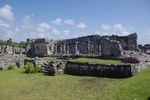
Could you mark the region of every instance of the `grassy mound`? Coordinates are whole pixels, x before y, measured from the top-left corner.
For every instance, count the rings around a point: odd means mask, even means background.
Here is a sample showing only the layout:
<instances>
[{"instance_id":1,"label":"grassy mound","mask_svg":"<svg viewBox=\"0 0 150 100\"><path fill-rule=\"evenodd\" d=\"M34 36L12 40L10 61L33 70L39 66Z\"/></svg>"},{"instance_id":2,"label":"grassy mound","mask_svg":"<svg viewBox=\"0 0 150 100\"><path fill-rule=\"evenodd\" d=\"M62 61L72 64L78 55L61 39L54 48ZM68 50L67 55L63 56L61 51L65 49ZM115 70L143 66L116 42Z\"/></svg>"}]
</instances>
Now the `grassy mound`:
<instances>
[{"instance_id":1,"label":"grassy mound","mask_svg":"<svg viewBox=\"0 0 150 100\"><path fill-rule=\"evenodd\" d=\"M23 68L19 69L11 70L0 71L0 100L109 100L147 100L150 96L150 67L137 74L133 77L125 79L112 79L108 78L88 77L74 76L62 74L54 77L50 76L45 76L40 73L34 74L25 74Z\"/></svg>"}]
</instances>

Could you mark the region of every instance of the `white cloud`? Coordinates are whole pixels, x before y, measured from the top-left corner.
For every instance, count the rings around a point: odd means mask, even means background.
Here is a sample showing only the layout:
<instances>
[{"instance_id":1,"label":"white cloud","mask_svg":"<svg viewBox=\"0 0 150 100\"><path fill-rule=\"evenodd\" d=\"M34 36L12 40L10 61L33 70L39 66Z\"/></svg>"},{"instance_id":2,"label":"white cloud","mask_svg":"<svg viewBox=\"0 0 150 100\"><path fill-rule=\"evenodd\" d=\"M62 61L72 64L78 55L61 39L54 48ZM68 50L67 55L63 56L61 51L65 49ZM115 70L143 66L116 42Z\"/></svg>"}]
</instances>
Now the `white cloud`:
<instances>
[{"instance_id":1,"label":"white cloud","mask_svg":"<svg viewBox=\"0 0 150 100\"><path fill-rule=\"evenodd\" d=\"M115 24L114 27L115 29L122 30L122 31L126 29L121 25L123 24Z\"/></svg>"},{"instance_id":2,"label":"white cloud","mask_svg":"<svg viewBox=\"0 0 150 100\"><path fill-rule=\"evenodd\" d=\"M15 29L16 32L19 32L20 29L17 27Z\"/></svg>"},{"instance_id":3,"label":"white cloud","mask_svg":"<svg viewBox=\"0 0 150 100\"><path fill-rule=\"evenodd\" d=\"M22 22L23 20L23 24L21 26L22 28L27 29L33 28L33 25L31 20L31 16L27 15L24 17L23 18Z\"/></svg>"},{"instance_id":4,"label":"white cloud","mask_svg":"<svg viewBox=\"0 0 150 100\"><path fill-rule=\"evenodd\" d=\"M45 34L44 33L40 33L39 32L38 37L43 38L45 38Z\"/></svg>"},{"instance_id":5,"label":"white cloud","mask_svg":"<svg viewBox=\"0 0 150 100\"><path fill-rule=\"evenodd\" d=\"M74 20L70 19L64 21L65 24L74 25Z\"/></svg>"},{"instance_id":6,"label":"white cloud","mask_svg":"<svg viewBox=\"0 0 150 100\"><path fill-rule=\"evenodd\" d=\"M87 27L86 24L82 23L81 23L77 25L78 28L83 29Z\"/></svg>"},{"instance_id":7,"label":"white cloud","mask_svg":"<svg viewBox=\"0 0 150 100\"><path fill-rule=\"evenodd\" d=\"M111 35L108 33L102 33L102 35Z\"/></svg>"},{"instance_id":8,"label":"white cloud","mask_svg":"<svg viewBox=\"0 0 150 100\"><path fill-rule=\"evenodd\" d=\"M11 27L11 24L7 23L0 19L0 27L8 28Z\"/></svg>"},{"instance_id":9,"label":"white cloud","mask_svg":"<svg viewBox=\"0 0 150 100\"><path fill-rule=\"evenodd\" d=\"M102 23L101 28L105 30L109 30L113 28L112 27L108 25L104 24L103 25Z\"/></svg>"},{"instance_id":10,"label":"white cloud","mask_svg":"<svg viewBox=\"0 0 150 100\"><path fill-rule=\"evenodd\" d=\"M67 35L71 32L68 30L63 30L63 33Z\"/></svg>"},{"instance_id":11,"label":"white cloud","mask_svg":"<svg viewBox=\"0 0 150 100\"><path fill-rule=\"evenodd\" d=\"M0 8L0 38L3 39L7 40L7 39L12 37L14 34L14 33L11 28L12 28L13 23L15 19L14 16L13 12L12 11L12 7L9 5L4 5L4 6Z\"/></svg>"},{"instance_id":12,"label":"white cloud","mask_svg":"<svg viewBox=\"0 0 150 100\"><path fill-rule=\"evenodd\" d=\"M51 29L52 33L57 35L61 33L54 27L49 28Z\"/></svg>"},{"instance_id":13,"label":"white cloud","mask_svg":"<svg viewBox=\"0 0 150 100\"><path fill-rule=\"evenodd\" d=\"M45 30L50 29L50 25L47 23L46 22L38 24L38 28L37 26L36 31L41 33L47 31Z\"/></svg>"},{"instance_id":14,"label":"white cloud","mask_svg":"<svg viewBox=\"0 0 150 100\"><path fill-rule=\"evenodd\" d=\"M95 34L100 35L102 33L99 31L95 31Z\"/></svg>"},{"instance_id":15,"label":"white cloud","mask_svg":"<svg viewBox=\"0 0 150 100\"><path fill-rule=\"evenodd\" d=\"M56 18L58 19L52 21L52 24L57 25L61 25L62 24L62 20L60 18Z\"/></svg>"},{"instance_id":16,"label":"white cloud","mask_svg":"<svg viewBox=\"0 0 150 100\"><path fill-rule=\"evenodd\" d=\"M12 7L9 5L5 5L4 7L0 8L0 19L2 19L10 22L14 21L15 17L14 19L14 15L12 11Z\"/></svg>"},{"instance_id":17,"label":"white cloud","mask_svg":"<svg viewBox=\"0 0 150 100\"><path fill-rule=\"evenodd\" d=\"M45 29L49 29L50 27L48 23L45 22L43 23L38 24L38 26Z\"/></svg>"},{"instance_id":18,"label":"white cloud","mask_svg":"<svg viewBox=\"0 0 150 100\"><path fill-rule=\"evenodd\" d=\"M126 31L122 31L121 34L121 35L126 36L124 35L129 35L130 33Z\"/></svg>"},{"instance_id":19,"label":"white cloud","mask_svg":"<svg viewBox=\"0 0 150 100\"><path fill-rule=\"evenodd\" d=\"M104 34L107 35L113 35L111 34L119 35L123 36L128 35L130 34L129 30L132 28L128 29L128 32L127 29L124 28L122 24L115 24L112 26L104 24L102 24L101 27L103 29L102 32L103 36ZM104 31L104 32L103 33L103 31Z\"/></svg>"}]
</instances>

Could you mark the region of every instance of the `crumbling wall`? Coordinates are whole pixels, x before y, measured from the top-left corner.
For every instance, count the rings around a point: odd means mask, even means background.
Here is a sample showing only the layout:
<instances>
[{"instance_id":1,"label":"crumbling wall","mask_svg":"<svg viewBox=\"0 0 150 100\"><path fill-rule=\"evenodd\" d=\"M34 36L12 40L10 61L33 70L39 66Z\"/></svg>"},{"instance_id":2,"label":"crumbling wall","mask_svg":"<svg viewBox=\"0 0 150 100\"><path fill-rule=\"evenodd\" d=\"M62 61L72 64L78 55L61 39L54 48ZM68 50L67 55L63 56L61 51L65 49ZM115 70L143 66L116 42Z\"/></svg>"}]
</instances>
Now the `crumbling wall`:
<instances>
[{"instance_id":1,"label":"crumbling wall","mask_svg":"<svg viewBox=\"0 0 150 100\"><path fill-rule=\"evenodd\" d=\"M66 45L66 52L67 50L67 46L69 46L69 52L70 54L74 54L75 46L75 42L78 42L77 46L77 50L78 49L80 54L87 54L88 52L87 48L88 46L87 41L90 41L90 53L96 53L100 52L98 51L100 43L101 37L102 36L96 35L92 35L90 36L85 36L77 38L63 40L59 40L57 41L58 45L58 51L60 51L60 44L61 46L64 42Z\"/></svg>"},{"instance_id":2,"label":"crumbling wall","mask_svg":"<svg viewBox=\"0 0 150 100\"><path fill-rule=\"evenodd\" d=\"M52 55L54 51L54 41L53 40L49 40L45 38L32 39L28 38L27 40L26 49L26 54L29 55L39 56L48 55Z\"/></svg>"},{"instance_id":3,"label":"crumbling wall","mask_svg":"<svg viewBox=\"0 0 150 100\"><path fill-rule=\"evenodd\" d=\"M146 68L147 68L148 64L146 63L140 62L142 63L136 64L117 64L119 65L115 64L91 64L87 62L87 63L76 62L72 62L68 61L64 70L64 73L67 74L75 75L84 76L95 76L102 77L119 78L124 78L131 77L142 70Z\"/></svg>"},{"instance_id":4,"label":"crumbling wall","mask_svg":"<svg viewBox=\"0 0 150 100\"><path fill-rule=\"evenodd\" d=\"M18 67L19 68L23 67L24 65L24 60L18 60L9 59L5 60L1 60L0 63L0 70L4 70L8 68L10 65L14 65Z\"/></svg>"},{"instance_id":5,"label":"crumbling wall","mask_svg":"<svg viewBox=\"0 0 150 100\"><path fill-rule=\"evenodd\" d=\"M42 56L43 55L57 55L74 54L94 54L98 54L99 56L102 54L109 57L114 56L120 56L121 54L121 46L123 50L129 50L136 51L138 50L137 43L137 35L136 33L125 36L119 36L115 35L109 36L105 36L95 35L85 36L77 38L60 40L54 41L52 40L47 42L47 39L43 38L41 39L37 39L33 40L29 39L27 41L27 52L32 55ZM106 39L107 37L109 40L108 42ZM102 45L102 49L101 47ZM105 43L106 42L108 43Z\"/></svg>"},{"instance_id":6,"label":"crumbling wall","mask_svg":"<svg viewBox=\"0 0 150 100\"><path fill-rule=\"evenodd\" d=\"M131 34L127 36L119 36L115 35L109 36L103 36L103 38L109 38L111 40L115 40L120 42L118 43L120 43L122 48L124 49L122 50L130 50L137 51L138 50L137 37L138 39L137 33L132 33L134 34Z\"/></svg>"},{"instance_id":7,"label":"crumbling wall","mask_svg":"<svg viewBox=\"0 0 150 100\"><path fill-rule=\"evenodd\" d=\"M120 41L113 40L109 40L109 38L103 38L101 42L101 53L103 57L118 57L122 55L122 48L119 42Z\"/></svg>"}]
</instances>

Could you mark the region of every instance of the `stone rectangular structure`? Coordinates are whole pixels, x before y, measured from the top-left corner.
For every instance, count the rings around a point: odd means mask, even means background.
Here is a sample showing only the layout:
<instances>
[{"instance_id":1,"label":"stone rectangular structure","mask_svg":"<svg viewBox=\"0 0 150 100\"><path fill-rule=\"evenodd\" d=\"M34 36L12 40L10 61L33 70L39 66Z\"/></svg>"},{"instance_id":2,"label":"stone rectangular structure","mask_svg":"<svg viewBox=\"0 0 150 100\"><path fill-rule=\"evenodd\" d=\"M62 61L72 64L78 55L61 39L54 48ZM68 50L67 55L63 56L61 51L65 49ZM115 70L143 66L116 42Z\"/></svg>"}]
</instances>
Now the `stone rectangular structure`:
<instances>
[{"instance_id":1,"label":"stone rectangular structure","mask_svg":"<svg viewBox=\"0 0 150 100\"><path fill-rule=\"evenodd\" d=\"M74 54L83 54L88 55L95 54L100 56L113 57L117 57L122 56L122 50L138 51L137 40L137 35L138 34L134 33L127 36L118 36L116 35L108 36L92 35L75 38L70 39L58 40L55 41L46 39L45 38L33 39L27 39L26 54L34 55L35 56L52 55L56 55L56 53L59 57L59 55ZM56 44L53 43L57 43L57 48L56 45ZM55 46L55 49L54 47Z\"/></svg>"}]
</instances>

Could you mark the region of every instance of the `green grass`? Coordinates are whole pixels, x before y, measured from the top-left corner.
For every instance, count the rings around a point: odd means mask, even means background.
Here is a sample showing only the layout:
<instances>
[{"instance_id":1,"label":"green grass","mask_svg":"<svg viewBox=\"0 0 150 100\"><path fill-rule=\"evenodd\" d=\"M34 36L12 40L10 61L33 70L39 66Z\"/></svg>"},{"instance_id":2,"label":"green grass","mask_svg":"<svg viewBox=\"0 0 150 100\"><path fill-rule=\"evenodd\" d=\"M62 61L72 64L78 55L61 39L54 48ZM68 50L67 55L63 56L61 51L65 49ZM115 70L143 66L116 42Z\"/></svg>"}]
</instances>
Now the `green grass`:
<instances>
[{"instance_id":1,"label":"green grass","mask_svg":"<svg viewBox=\"0 0 150 100\"><path fill-rule=\"evenodd\" d=\"M38 59L45 60L58 60L58 58L56 57L42 57Z\"/></svg>"},{"instance_id":2,"label":"green grass","mask_svg":"<svg viewBox=\"0 0 150 100\"><path fill-rule=\"evenodd\" d=\"M95 58L79 58L75 59L71 59L70 61L77 62L84 62L95 63L108 64L119 64L123 63L119 60L107 60ZM46 60L61 60L59 58L55 57L40 57L37 59ZM26 57L26 58L33 59L33 58Z\"/></svg>"},{"instance_id":3,"label":"green grass","mask_svg":"<svg viewBox=\"0 0 150 100\"><path fill-rule=\"evenodd\" d=\"M119 64L123 63L119 60L108 60L93 58L95 59L91 58L76 58L78 59L73 59L70 61L79 62L86 62L95 63L108 64Z\"/></svg>"},{"instance_id":4,"label":"green grass","mask_svg":"<svg viewBox=\"0 0 150 100\"><path fill-rule=\"evenodd\" d=\"M37 74L27 74L23 73L25 69L20 69L10 70L0 71L0 100L136 100L147 100L148 97L150 97L150 67L145 70L135 75L134 77L125 79L116 79L104 78L80 76L75 76L62 74L55 76L45 76L39 73Z\"/></svg>"}]
</instances>

